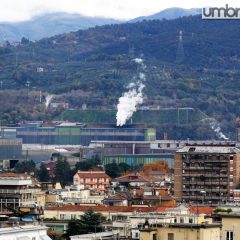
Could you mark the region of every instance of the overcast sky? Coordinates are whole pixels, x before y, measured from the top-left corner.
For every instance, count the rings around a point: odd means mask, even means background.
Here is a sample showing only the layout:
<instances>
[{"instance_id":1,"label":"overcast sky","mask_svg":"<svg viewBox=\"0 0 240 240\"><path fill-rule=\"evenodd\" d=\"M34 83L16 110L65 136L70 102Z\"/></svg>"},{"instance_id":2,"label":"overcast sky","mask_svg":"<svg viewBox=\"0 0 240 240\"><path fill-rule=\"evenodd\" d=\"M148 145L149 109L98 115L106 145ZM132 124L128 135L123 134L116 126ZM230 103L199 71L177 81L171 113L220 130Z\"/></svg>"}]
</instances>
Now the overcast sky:
<instances>
[{"instance_id":1,"label":"overcast sky","mask_svg":"<svg viewBox=\"0 0 240 240\"><path fill-rule=\"evenodd\" d=\"M129 19L141 16L150 15L164 9L171 7L177 7L188 8L210 6L223 6L227 3L233 7L240 7L240 0L167 0L0 0L0 21L12 21L10 22L29 20L34 16L39 15L44 13L59 12L78 13L87 16L96 16L119 19Z\"/></svg>"}]
</instances>

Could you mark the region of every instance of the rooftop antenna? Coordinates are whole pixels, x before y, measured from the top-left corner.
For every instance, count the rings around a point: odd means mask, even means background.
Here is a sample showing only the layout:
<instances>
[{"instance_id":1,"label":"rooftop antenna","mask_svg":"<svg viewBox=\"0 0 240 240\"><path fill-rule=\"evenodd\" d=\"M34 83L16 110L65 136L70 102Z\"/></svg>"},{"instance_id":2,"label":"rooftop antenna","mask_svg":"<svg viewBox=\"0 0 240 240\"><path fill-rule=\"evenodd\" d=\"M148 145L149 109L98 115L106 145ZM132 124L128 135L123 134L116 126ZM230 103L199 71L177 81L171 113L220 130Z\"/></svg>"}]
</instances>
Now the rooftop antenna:
<instances>
[{"instance_id":1,"label":"rooftop antenna","mask_svg":"<svg viewBox=\"0 0 240 240\"><path fill-rule=\"evenodd\" d=\"M179 34L178 47L176 57L176 62L178 63L182 63L184 60L184 55L183 40L183 33L181 29L179 32Z\"/></svg>"}]
</instances>

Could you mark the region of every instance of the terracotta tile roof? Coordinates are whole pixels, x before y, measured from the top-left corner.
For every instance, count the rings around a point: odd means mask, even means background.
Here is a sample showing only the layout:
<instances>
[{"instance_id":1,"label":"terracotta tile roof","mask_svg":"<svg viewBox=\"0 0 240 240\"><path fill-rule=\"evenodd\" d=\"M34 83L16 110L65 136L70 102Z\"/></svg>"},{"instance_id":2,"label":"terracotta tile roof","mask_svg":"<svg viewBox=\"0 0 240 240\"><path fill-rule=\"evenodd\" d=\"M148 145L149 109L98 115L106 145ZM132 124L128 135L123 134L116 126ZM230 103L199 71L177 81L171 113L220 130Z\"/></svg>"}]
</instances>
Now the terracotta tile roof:
<instances>
[{"instance_id":1,"label":"terracotta tile roof","mask_svg":"<svg viewBox=\"0 0 240 240\"><path fill-rule=\"evenodd\" d=\"M213 207L201 206L190 206L190 211L191 213L200 214L212 214L214 209Z\"/></svg>"},{"instance_id":2,"label":"terracotta tile roof","mask_svg":"<svg viewBox=\"0 0 240 240\"><path fill-rule=\"evenodd\" d=\"M109 196L105 199L106 201L109 200L130 200L132 196L130 195L132 194L126 193L117 193L117 194Z\"/></svg>"},{"instance_id":3,"label":"terracotta tile roof","mask_svg":"<svg viewBox=\"0 0 240 240\"><path fill-rule=\"evenodd\" d=\"M157 210L159 208L155 207L140 207L122 206L110 206L104 205L94 206L90 206L72 205L64 205L66 206L58 207L48 207L44 210L47 211L79 211L84 212L90 209L91 209L96 212L102 212L106 211L111 212L135 212L133 211L142 212L153 212Z\"/></svg>"},{"instance_id":4,"label":"terracotta tile roof","mask_svg":"<svg viewBox=\"0 0 240 240\"><path fill-rule=\"evenodd\" d=\"M103 171L78 171L76 174L81 178L109 178L109 176Z\"/></svg>"},{"instance_id":5,"label":"terracotta tile roof","mask_svg":"<svg viewBox=\"0 0 240 240\"><path fill-rule=\"evenodd\" d=\"M132 173L130 174L129 174L116 178L111 181L115 182L148 182L151 180L148 177L137 174Z\"/></svg>"},{"instance_id":6,"label":"terracotta tile roof","mask_svg":"<svg viewBox=\"0 0 240 240\"><path fill-rule=\"evenodd\" d=\"M56 207L48 207L44 210L47 211L77 211L84 212L90 209L91 209L96 212L106 212L104 211L113 212L135 212L133 211L140 212L165 212L171 209L171 208L175 208L177 206L168 206L160 207L156 206L150 207L145 207L147 206L141 207L121 206L111 206L105 205L93 206L73 205L64 205L66 206ZM191 206L190 209L191 213L200 214L209 214L213 213L214 208L210 207L198 206L200 207L195 206Z\"/></svg>"}]
</instances>

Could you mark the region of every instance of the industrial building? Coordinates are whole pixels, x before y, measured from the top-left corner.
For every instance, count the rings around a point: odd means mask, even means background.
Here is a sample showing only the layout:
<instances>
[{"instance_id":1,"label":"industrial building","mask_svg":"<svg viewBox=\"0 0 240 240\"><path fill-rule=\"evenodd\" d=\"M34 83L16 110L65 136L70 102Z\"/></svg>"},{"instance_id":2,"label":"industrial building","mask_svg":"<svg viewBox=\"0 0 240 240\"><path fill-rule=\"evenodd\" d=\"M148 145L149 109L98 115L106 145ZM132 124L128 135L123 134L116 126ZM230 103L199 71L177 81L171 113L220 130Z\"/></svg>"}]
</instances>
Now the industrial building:
<instances>
[{"instance_id":1,"label":"industrial building","mask_svg":"<svg viewBox=\"0 0 240 240\"><path fill-rule=\"evenodd\" d=\"M137 141L156 140L156 130L153 128L147 128L141 125L127 125L123 127L117 127L114 125L109 124L99 125L87 125L80 123L71 123L67 122L57 123L44 124L40 122L29 122L22 126L16 127L1 127L1 133L2 137L15 139L16 138L22 139L23 144L34 144L67 145L88 145L93 140L107 140L112 141L116 140L121 141Z\"/></svg>"},{"instance_id":2,"label":"industrial building","mask_svg":"<svg viewBox=\"0 0 240 240\"><path fill-rule=\"evenodd\" d=\"M199 145L188 145L177 151L175 155L174 168L174 193L176 200L190 203L216 205L227 202L233 202L234 190L240 186L239 178L240 174L239 170L240 166L240 149L234 144L227 143L223 144Z\"/></svg>"},{"instance_id":3,"label":"industrial building","mask_svg":"<svg viewBox=\"0 0 240 240\"><path fill-rule=\"evenodd\" d=\"M22 153L22 141L19 139L14 139L0 138L0 158L1 160L8 159L13 159L21 157Z\"/></svg>"},{"instance_id":4,"label":"industrial building","mask_svg":"<svg viewBox=\"0 0 240 240\"><path fill-rule=\"evenodd\" d=\"M19 139L14 139L0 138L0 168L5 170L14 168L15 164L21 159L22 159L22 141Z\"/></svg>"},{"instance_id":5,"label":"industrial building","mask_svg":"<svg viewBox=\"0 0 240 240\"><path fill-rule=\"evenodd\" d=\"M153 141L91 141L90 147L95 150L96 154L100 155L104 165L115 162L116 164L122 163L126 163L129 165L137 165L156 162L156 161L163 160L167 161L170 167L173 167L174 154L176 150L185 145L185 142L176 141L170 140L157 140Z\"/></svg>"}]
</instances>

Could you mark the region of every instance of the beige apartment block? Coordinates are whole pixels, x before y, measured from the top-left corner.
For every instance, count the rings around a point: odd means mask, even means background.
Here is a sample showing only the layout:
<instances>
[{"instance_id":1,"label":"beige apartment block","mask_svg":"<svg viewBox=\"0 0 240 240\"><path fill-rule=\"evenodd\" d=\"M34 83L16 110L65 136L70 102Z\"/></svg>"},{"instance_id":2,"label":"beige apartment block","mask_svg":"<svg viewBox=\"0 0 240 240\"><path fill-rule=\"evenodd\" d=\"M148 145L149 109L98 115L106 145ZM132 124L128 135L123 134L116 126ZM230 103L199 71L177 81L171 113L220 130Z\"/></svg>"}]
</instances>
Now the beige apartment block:
<instances>
[{"instance_id":1,"label":"beige apartment block","mask_svg":"<svg viewBox=\"0 0 240 240\"><path fill-rule=\"evenodd\" d=\"M221 234L221 225L219 224L159 224L157 227L153 228L148 228L146 225L144 229L140 230L140 240L159 240L157 239L166 240L216 240L220 240Z\"/></svg>"}]
</instances>

